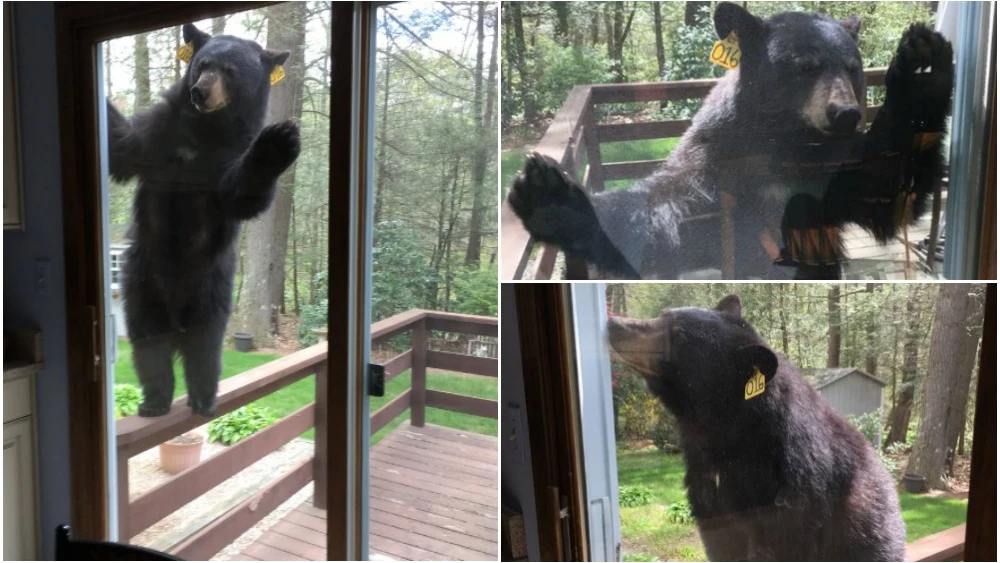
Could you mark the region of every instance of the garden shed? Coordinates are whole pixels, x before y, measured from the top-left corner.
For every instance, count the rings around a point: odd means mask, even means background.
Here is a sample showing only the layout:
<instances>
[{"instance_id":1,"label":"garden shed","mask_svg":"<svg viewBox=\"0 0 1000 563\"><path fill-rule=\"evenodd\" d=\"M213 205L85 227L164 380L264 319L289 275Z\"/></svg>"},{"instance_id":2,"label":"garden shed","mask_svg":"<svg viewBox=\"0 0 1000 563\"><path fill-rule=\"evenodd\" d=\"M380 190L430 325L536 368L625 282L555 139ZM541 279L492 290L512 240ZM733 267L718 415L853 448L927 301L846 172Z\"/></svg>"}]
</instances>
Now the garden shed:
<instances>
[{"instance_id":1,"label":"garden shed","mask_svg":"<svg viewBox=\"0 0 1000 563\"><path fill-rule=\"evenodd\" d=\"M883 389L886 384L863 370L856 368L847 367L845 368L815 368L802 370L803 377L832 405L837 412L843 416L849 415L860 416L879 409L883 402Z\"/></svg>"}]
</instances>

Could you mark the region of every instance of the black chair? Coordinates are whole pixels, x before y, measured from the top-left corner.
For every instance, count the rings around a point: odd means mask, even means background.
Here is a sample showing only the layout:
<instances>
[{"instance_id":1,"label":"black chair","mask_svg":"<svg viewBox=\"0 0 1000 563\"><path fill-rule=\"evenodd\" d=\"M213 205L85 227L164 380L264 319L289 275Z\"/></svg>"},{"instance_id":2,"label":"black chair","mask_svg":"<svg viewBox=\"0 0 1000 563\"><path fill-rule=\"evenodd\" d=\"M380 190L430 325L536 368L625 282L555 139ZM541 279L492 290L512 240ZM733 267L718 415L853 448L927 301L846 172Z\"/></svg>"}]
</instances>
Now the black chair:
<instances>
[{"instance_id":1,"label":"black chair","mask_svg":"<svg viewBox=\"0 0 1000 563\"><path fill-rule=\"evenodd\" d=\"M56 532L56 539L55 560L60 561L181 561L181 559L165 553L142 547L113 542L82 540L74 540L70 538L70 527L64 524L57 527Z\"/></svg>"}]
</instances>

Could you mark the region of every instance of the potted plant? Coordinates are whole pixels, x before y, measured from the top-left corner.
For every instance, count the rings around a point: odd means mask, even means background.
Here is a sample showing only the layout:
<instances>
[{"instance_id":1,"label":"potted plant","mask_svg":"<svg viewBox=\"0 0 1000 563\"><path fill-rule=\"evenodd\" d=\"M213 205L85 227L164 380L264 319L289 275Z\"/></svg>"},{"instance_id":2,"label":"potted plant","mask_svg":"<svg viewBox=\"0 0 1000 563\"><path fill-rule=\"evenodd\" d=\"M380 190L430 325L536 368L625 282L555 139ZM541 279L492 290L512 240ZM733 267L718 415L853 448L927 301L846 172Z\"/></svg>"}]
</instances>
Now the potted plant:
<instances>
[{"instance_id":1,"label":"potted plant","mask_svg":"<svg viewBox=\"0 0 1000 563\"><path fill-rule=\"evenodd\" d=\"M201 452L205 437L195 432L188 432L161 444L159 448L161 468L168 473L173 474L179 473L198 464L200 460Z\"/></svg>"}]
</instances>

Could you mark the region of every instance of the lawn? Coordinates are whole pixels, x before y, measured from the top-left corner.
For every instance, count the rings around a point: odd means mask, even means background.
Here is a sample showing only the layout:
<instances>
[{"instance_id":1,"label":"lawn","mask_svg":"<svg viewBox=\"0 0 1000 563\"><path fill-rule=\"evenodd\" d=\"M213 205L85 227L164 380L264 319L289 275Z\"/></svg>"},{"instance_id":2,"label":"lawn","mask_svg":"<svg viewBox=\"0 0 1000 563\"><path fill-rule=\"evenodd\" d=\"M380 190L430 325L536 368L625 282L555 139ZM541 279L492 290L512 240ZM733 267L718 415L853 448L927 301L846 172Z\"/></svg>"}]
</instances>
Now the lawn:
<instances>
[{"instance_id":1,"label":"lawn","mask_svg":"<svg viewBox=\"0 0 1000 563\"><path fill-rule=\"evenodd\" d=\"M427 375L428 388L474 396L494 400L498 399L498 378L471 376L430 371ZM279 418L296 411L314 400L314 376L309 376L252 403L272 409ZM498 435L498 420L484 418L432 408L426 410L426 422L492 436ZM224 349L222 380L279 358L279 354L245 353ZM114 382L138 385L137 377L132 363L130 342L120 339ZM386 383L386 397L370 397L370 406L372 413L410 386L410 373L409 369ZM409 419L409 409L372 437L372 445L400 424ZM175 398L187 394L183 380L183 369L179 363L175 363L176 378ZM309 439L314 438L314 432L312 428L302 436Z\"/></svg>"},{"instance_id":2,"label":"lawn","mask_svg":"<svg viewBox=\"0 0 1000 563\"><path fill-rule=\"evenodd\" d=\"M665 516L667 506L684 498L685 490L683 483L684 465L680 455L665 455L655 450L627 451L619 449L617 459L619 485L644 485L652 491L653 501L644 507L620 508L624 561L704 561L706 557L693 524L675 524L667 522ZM901 491L899 496L909 542L961 524L966 520L967 501L949 498L912 495Z\"/></svg>"},{"instance_id":3,"label":"lawn","mask_svg":"<svg viewBox=\"0 0 1000 563\"><path fill-rule=\"evenodd\" d=\"M607 163L648 160L661 160L666 158L676 145L678 138L660 139L616 142L602 143L601 148L602 163ZM501 152L501 197L505 197L516 174L523 164L524 156L529 148L524 148ZM611 191L627 188L633 184L635 180L619 180L606 182L606 188Z\"/></svg>"}]
</instances>

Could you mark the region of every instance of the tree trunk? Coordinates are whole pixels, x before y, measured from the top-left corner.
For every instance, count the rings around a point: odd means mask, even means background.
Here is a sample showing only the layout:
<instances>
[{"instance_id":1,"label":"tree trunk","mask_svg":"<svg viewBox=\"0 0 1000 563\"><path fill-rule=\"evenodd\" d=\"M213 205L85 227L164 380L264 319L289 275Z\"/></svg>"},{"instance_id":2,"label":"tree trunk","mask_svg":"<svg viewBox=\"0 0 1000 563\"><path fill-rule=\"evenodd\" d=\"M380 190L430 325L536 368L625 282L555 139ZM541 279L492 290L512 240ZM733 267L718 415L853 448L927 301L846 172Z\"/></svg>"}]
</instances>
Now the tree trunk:
<instances>
[{"instance_id":1,"label":"tree trunk","mask_svg":"<svg viewBox=\"0 0 1000 563\"><path fill-rule=\"evenodd\" d=\"M841 317L840 286L835 284L828 287L828 320L829 328L828 337L827 368L836 368L840 366L841 344Z\"/></svg>"},{"instance_id":2,"label":"tree trunk","mask_svg":"<svg viewBox=\"0 0 1000 563\"><path fill-rule=\"evenodd\" d=\"M378 145L376 161L377 167L375 178L374 224L378 224L384 220L383 216L385 185L387 181L388 168L387 139L390 90L391 58L392 41L386 41L385 52L383 59L382 69L384 81L379 130L376 140ZM385 11L383 27L385 34L390 33L387 23L389 13Z\"/></svg>"},{"instance_id":3,"label":"tree trunk","mask_svg":"<svg viewBox=\"0 0 1000 563\"><path fill-rule=\"evenodd\" d=\"M212 19L212 30L211 32L213 36L225 34L226 16L219 16Z\"/></svg>"},{"instance_id":4,"label":"tree trunk","mask_svg":"<svg viewBox=\"0 0 1000 563\"><path fill-rule=\"evenodd\" d=\"M877 323L877 313L873 305L871 297L875 292L876 284L868 283L865 290L869 294L868 305L869 309L867 317L866 344L866 371L874 377L877 373L878 362Z\"/></svg>"},{"instance_id":5,"label":"tree trunk","mask_svg":"<svg viewBox=\"0 0 1000 563\"><path fill-rule=\"evenodd\" d=\"M278 313L284 300L283 290L294 184L297 164L293 164L279 179L275 201L266 212L247 226L247 255L246 286L241 298L237 328L252 335L258 346L273 346L275 336L278 332ZM292 51L284 66L286 75L284 80L272 86L270 100L268 122L275 123L290 119L299 121L302 111L302 92L304 73L305 3L289 2L267 7L267 49Z\"/></svg>"},{"instance_id":6,"label":"tree trunk","mask_svg":"<svg viewBox=\"0 0 1000 563\"><path fill-rule=\"evenodd\" d=\"M782 350L785 357L789 358L789 345L787 323L786 300L785 294L788 287L783 284L776 286L778 287L779 301L779 317L782 345Z\"/></svg>"},{"instance_id":7,"label":"tree trunk","mask_svg":"<svg viewBox=\"0 0 1000 563\"><path fill-rule=\"evenodd\" d=\"M886 445L898 442L905 442L909 425L915 389L920 336L920 318L918 300L921 292L918 285L911 285L908 293L906 307L907 331L903 348L903 364L901 370L901 378L897 400L889 418L889 430Z\"/></svg>"},{"instance_id":8,"label":"tree trunk","mask_svg":"<svg viewBox=\"0 0 1000 563\"><path fill-rule=\"evenodd\" d=\"M491 44L490 62L484 102L483 68L484 60L485 36L484 28L486 15L484 3L479 3L477 18L477 54L474 81L474 102L476 137L477 141L473 157L472 176L473 201L469 224L469 231L467 247L464 262L466 266L478 268L481 262L482 246L482 236L486 211L486 192L485 177L487 165L491 155L495 154L496 139L493 124L493 111L495 104L496 56L498 44L498 38L495 27ZM492 129L492 136L486 133Z\"/></svg>"},{"instance_id":9,"label":"tree trunk","mask_svg":"<svg viewBox=\"0 0 1000 563\"><path fill-rule=\"evenodd\" d=\"M520 95L522 102L525 122L531 124L538 120L538 111L531 89L530 80L527 74L525 61L526 53L521 2L513 2L507 5L511 12L511 17L513 21L515 38L515 56L514 65L518 72L520 85Z\"/></svg>"},{"instance_id":10,"label":"tree trunk","mask_svg":"<svg viewBox=\"0 0 1000 563\"><path fill-rule=\"evenodd\" d=\"M555 39L560 45L567 46L569 43L569 10L570 2L562 1L555 1L550 4L555 13L556 18L555 27Z\"/></svg>"},{"instance_id":11,"label":"tree trunk","mask_svg":"<svg viewBox=\"0 0 1000 563\"><path fill-rule=\"evenodd\" d=\"M653 2L654 30L655 43L658 72L658 79L663 80L665 76L665 62L666 62L664 45L662 33L662 17L661 4L658 2Z\"/></svg>"},{"instance_id":12,"label":"tree trunk","mask_svg":"<svg viewBox=\"0 0 1000 563\"><path fill-rule=\"evenodd\" d=\"M134 109L136 112L149 106L151 102L150 87L150 62L148 44L148 33L141 33L134 36L135 80L135 102Z\"/></svg>"},{"instance_id":13,"label":"tree trunk","mask_svg":"<svg viewBox=\"0 0 1000 563\"><path fill-rule=\"evenodd\" d=\"M975 341L969 329L970 315L975 316L975 300L969 297L971 284L942 284L939 291L931 337L927 374L924 385L921 414L915 443L907 465L907 472L923 476L931 488L942 489L948 461L957 438L959 429L964 427L964 413L967 400L972 367L975 362Z\"/></svg>"}]
</instances>

